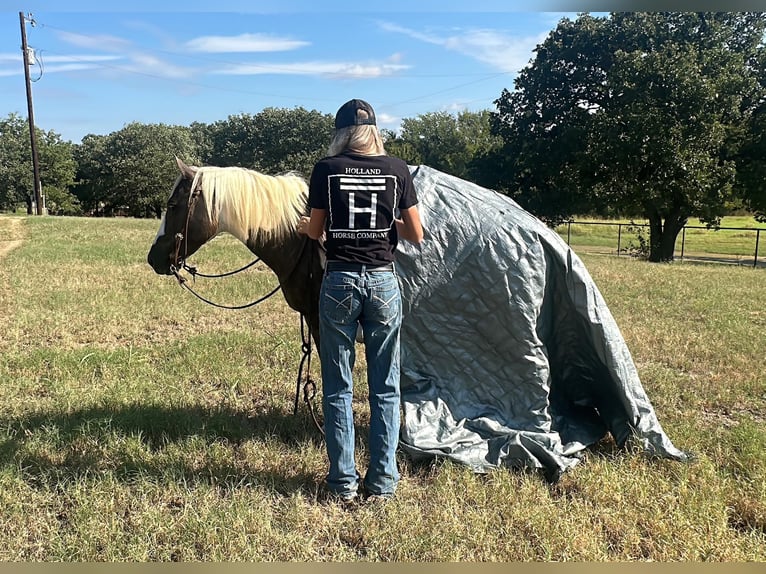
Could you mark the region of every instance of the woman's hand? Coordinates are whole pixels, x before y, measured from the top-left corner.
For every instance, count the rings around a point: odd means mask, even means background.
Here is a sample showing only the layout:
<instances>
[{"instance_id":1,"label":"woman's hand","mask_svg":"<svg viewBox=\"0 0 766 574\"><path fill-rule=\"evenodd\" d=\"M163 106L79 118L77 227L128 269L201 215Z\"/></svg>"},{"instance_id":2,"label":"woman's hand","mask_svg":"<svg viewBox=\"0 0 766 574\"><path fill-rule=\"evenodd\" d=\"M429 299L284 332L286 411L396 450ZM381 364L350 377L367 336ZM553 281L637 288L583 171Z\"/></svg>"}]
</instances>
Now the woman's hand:
<instances>
[{"instance_id":1,"label":"woman's hand","mask_svg":"<svg viewBox=\"0 0 766 574\"><path fill-rule=\"evenodd\" d=\"M297 224L297 232L304 235L308 233L308 229L310 218L307 216L302 216L299 220Z\"/></svg>"}]
</instances>

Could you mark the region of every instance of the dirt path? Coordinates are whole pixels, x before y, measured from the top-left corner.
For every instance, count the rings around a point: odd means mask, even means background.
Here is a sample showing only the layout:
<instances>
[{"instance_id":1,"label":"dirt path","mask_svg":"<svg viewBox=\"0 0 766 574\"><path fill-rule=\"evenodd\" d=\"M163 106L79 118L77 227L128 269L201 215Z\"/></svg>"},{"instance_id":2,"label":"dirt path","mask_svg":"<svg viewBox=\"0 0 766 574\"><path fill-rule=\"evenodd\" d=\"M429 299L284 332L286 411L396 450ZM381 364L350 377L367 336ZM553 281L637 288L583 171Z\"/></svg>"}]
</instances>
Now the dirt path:
<instances>
[{"instance_id":1,"label":"dirt path","mask_svg":"<svg viewBox=\"0 0 766 574\"><path fill-rule=\"evenodd\" d=\"M21 245L23 241L20 237L22 236L21 225L21 219L9 217L0 219L0 238L0 259L6 255L11 251ZM10 239L5 239L7 237Z\"/></svg>"}]
</instances>

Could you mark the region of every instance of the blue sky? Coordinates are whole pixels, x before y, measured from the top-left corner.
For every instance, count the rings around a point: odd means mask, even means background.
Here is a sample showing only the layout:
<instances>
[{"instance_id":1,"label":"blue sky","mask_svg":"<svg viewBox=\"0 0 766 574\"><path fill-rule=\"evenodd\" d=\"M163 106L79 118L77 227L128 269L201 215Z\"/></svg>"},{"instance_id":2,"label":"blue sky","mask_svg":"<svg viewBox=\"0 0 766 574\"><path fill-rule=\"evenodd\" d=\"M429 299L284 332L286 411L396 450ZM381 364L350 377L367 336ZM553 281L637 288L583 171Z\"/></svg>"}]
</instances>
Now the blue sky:
<instances>
[{"instance_id":1,"label":"blue sky","mask_svg":"<svg viewBox=\"0 0 766 574\"><path fill-rule=\"evenodd\" d=\"M356 97L368 100L376 110L381 127L397 129L402 119L428 112L491 109L504 88L512 89L515 74L533 58L533 50L564 16L575 18L575 12L521 10L518 3L499 1L392 0L372 3L348 2L242 1L170 2L133 0L118 8L112 2L63 0L12 5L8 0L0 1L0 118L12 112L28 116L21 50L19 11L32 14L36 25L26 24L27 42L37 56L31 70L36 126L62 134L63 138L78 143L85 134L107 134L132 121L188 125L195 121L209 123L242 113L257 113L267 107L292 108L299 106L333 114L344 101ZM545 8L545 2L537 2L535 8Z\"/></svg>"}]
</instances>

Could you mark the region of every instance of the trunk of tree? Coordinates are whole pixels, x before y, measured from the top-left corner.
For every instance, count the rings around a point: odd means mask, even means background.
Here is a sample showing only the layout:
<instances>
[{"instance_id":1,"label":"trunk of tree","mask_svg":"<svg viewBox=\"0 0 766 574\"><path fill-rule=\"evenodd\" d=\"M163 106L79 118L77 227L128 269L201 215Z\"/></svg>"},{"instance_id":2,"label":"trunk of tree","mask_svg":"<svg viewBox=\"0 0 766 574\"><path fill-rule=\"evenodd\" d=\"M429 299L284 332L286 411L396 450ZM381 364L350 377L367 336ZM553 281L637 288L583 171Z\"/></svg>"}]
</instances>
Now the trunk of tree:
<instances>
[{"instance_id":1,"label":"trunk of tree","mask_svg":"<svg viewBox=\"0 0 766 574\"><path fill-rule=\"evenodd\" d=\"M648 215L650 230L650 246L649 261L654 262L668 262L674 260L674 254L677 237L689 218L682 214L680 208L675 208L665 219L664 224L661 216L657 210L650 210Z\"/></svg>"},{"instance_id":2,"label":"trunk of tree","mask_svg":"<svg viewBox=\"0 0 766 574\"><path fill-rule=\"evenodd\" d=\"M31 195L27 195L25 199L27 210L27 215L34 215L33 203L33 199Z\"/></svg>"}]
</instances>

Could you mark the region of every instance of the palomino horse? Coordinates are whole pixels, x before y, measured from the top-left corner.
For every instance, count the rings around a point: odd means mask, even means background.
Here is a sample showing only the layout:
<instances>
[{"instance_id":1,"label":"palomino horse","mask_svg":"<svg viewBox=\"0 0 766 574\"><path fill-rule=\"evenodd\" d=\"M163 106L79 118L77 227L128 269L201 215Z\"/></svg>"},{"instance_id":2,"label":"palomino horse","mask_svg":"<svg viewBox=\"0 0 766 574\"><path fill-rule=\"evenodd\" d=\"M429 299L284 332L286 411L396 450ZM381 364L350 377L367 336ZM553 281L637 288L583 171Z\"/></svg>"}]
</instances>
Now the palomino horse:
<instances>
[{"instance_id":1,"label":"palomino horse","mask_svg":"<svg viewBox=\"0 0 766 574\"><path fill-rule=\"evenodd\" d=\"M236 167L192 167L176 159L181 173L174 184L160 228L148 254L148 262L156 273L168 275L181 267L185 259L218 234L227 232L242 242L275 273L286 301L290 307L305 316L313 338L318 347L318 300L322 277L322 262L318 242L297 233L296 226L300 217L308 212L307 201L307 185L303 179L294 175L272 177L255 171Z\"/></svg>"}]
</instances>

